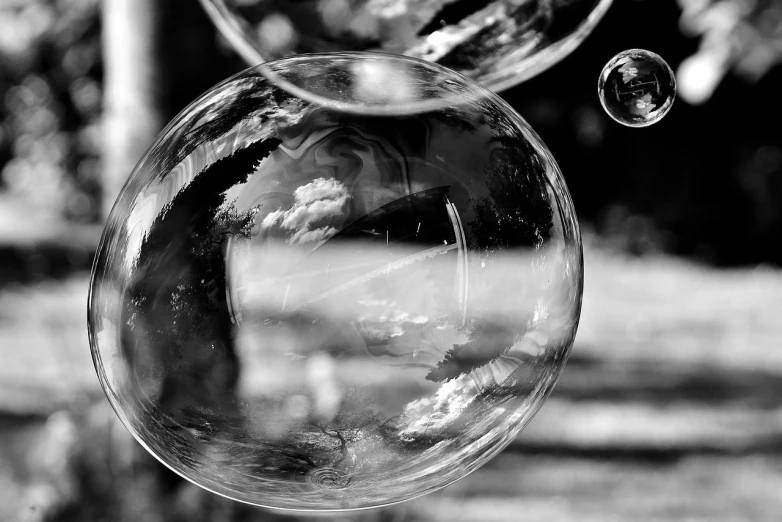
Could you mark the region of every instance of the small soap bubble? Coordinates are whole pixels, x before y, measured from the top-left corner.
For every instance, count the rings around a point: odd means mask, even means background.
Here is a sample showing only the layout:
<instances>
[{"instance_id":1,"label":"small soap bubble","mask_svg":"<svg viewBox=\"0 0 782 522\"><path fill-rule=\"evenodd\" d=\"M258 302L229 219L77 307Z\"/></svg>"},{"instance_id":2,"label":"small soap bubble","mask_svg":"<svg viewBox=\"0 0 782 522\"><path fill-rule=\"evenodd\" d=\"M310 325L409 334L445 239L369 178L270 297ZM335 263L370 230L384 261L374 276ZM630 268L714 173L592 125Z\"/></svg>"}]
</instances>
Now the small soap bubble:
<instances>
[{"instance_id":1,"label":"small soap bubble","mask_svg":"<svg viewBox=\"0 0 782 522\"><path fill-rule=\"evenodd\" d=\"M676 86L674 73L666 62L657 54L641 49L634 49L621 52L611 59L602 70L598 83L598 93L600 101L606 112L616 121L629 127L645 127L656 123L668 113L676 97Z\"/></svg>"},{"instance_id":2,"label":"small soap bubble","mask_svg":"<svg viewBox=\"0 0 782 522\"><path fill-rule=\"evenodd\" d=\"M89 307L90 340L97 371L110 402L128 429L156 457L191 482L233 499L274 508L321 511L369 508L406 500L448 485L483 464L513 440L538 409L560 373L573 342L580 312L583 276L580 235L571 199L555 160L526 123L501 100L472 81L435 64L392 55L343 53L287 58L250 69L218 85L191 105L162 133L133 172L109 218L94 266Z\"/></svg>"}]
</instances>

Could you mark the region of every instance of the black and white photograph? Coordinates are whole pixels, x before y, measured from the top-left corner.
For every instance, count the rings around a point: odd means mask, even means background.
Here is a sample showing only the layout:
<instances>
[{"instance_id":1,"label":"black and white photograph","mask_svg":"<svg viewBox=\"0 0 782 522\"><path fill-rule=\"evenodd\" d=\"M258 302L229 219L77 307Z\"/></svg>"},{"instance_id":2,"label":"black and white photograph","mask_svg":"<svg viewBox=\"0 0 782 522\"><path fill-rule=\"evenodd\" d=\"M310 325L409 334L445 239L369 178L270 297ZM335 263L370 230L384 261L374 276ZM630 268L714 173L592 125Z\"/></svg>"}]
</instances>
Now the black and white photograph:
<instances>
[{"instance_id":1,"label":"black and white photograph","mask_svg":"<svg viewBox=\"0 0 782 522\"><path fill-rule=\"evenodd\" d=\"M782 516L782 102L782 0L0 0L0 522L778 522Z\"/></svg>"}]
</instances>

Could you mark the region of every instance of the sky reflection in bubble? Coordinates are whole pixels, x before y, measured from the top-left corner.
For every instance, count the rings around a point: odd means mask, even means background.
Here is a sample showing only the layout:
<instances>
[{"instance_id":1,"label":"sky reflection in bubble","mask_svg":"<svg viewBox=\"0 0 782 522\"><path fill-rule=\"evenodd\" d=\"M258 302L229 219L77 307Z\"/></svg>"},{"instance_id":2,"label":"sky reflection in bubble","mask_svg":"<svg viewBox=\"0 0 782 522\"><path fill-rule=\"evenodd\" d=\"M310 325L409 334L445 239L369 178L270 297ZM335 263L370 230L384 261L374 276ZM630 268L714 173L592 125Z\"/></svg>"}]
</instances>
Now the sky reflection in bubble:
<instances>
[{"instance_id":1,"label":"sky reflection in bubble","mask_svg":"<svg viewBox=\"0 0 782 522\"><path fill-rule=\"evenodd\" d=\"M161 134L135 170L111 214L95 261L90 298L90 339L97 371L112 406L135 437L166 465L202 487L237 500L281 509L342 510L374 507L410 499L445 486L473 471L506 446L537 411L561 372L576 333L583 285L581 240L573 206L556 162L528 125L498 97L465 78L430 63L392 56L344 53L293 58L246 71L213 88L184 111ZM407 94L394 100L381 99L361 73L390 67L405 74L385 76L387 88ZM289 84L308 94L304 99L278 87Z\"/></svg>"}]
</instances>

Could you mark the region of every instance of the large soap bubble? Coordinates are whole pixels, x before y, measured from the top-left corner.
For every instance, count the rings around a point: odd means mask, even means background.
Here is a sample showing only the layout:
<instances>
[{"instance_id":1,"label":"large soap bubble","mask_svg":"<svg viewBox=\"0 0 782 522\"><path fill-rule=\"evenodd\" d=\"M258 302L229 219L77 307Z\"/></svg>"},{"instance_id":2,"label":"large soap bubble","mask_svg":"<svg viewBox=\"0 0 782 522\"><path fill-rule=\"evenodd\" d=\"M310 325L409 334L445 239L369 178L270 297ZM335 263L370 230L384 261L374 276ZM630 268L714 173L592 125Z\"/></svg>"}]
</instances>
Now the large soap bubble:
<instances>
[{"instance_id":1,"label":"large soap bubble","mask_svg":"<svg viewBox=\"0 0 782 522\"><path fill-rule=\"evenodd\" d=\"M447 485L479 467L508 444L536 412L559 376L572 344L580 312L583 270L579 229L566 185L551 155L527 124L497 96L459 75L430 63L397 56L355 53L301 56L250 69L216 86L182 112L157 139L135 169L111 213L95 261L89 305L90 338L96 369L110 401L126 426L147 449L169 467L201 487L237 500L282 509L333 510L373 507L413 498ZM279 86L290 86L311 99L297 96Z\"/></svg>"},{"instance_id":2,"label":"large soap bubble","mask_svg":"<svg viewBox=\"0 0 782 522\"><path fill-rule=\"evenodd\" d=\"M495 91L503 90L542 72L572 52L589 34L610 6L611 0L202 0L202 4L222 33L250 65L298 53L352 50L379 50L434 61L469 76Z\"/></svg>"}]
</instances>

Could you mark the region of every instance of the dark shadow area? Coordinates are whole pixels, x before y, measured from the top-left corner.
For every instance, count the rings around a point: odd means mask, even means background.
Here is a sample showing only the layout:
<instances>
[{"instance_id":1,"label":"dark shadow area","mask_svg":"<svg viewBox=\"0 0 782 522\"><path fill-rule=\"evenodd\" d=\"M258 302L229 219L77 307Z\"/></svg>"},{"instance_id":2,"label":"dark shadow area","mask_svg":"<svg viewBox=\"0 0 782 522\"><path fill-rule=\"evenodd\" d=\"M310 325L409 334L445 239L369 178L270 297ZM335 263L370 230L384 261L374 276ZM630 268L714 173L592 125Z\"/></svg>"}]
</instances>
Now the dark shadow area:
<instances>
[{"instance_id":1,"label":"dark shadow area","mask_svg":"<svg viewBox=\"0 0 782 522\"><path fill-rule=\"evenodd\" d=\"M506 452L532 456L543 456L562 459L569 458L578 458L606 462L616 462L651 463L655 464L670 465L678 463L684 459L707 456L712 457L734 457L758 455L767 455L771 458L782 456L782 437L773 437L747 447L737 448L705 444L695 444L686 446L654 447L630 444L603 446L598 445L583 447L558 444L532 443L523 442L510 447Z\"/></svg>"},{"instance_id":2,"label":"dark shadow area","mask_svg":"<svg viewBox=\"0 0 782 522\"><path fill-rule=\"evenodd\" d=\"M656 405L679 403L711 405L733 405L759 409L772 410L782 406L782 375L772 369L765 371L750 370L714 365L681 365L653 362L629 361L625 363L575 354L569 359L567 369L552 396L573 401L640 402Z\"/></svg>"},{"instance_id":3,"label":"dark shadow area","mask_svg":"<svg viewBox=\"0 0 782 522\"><path fill-rule=\"evenodd\" d=\"M45 279L62 279L71 275L75 272L88 272L92 264L92 249L81 247L77 245L66 245L55 243L40 243L24 247L0 245L0 287L9 283L24 284L32 283Z\"/></svg>"}]
</instances>

